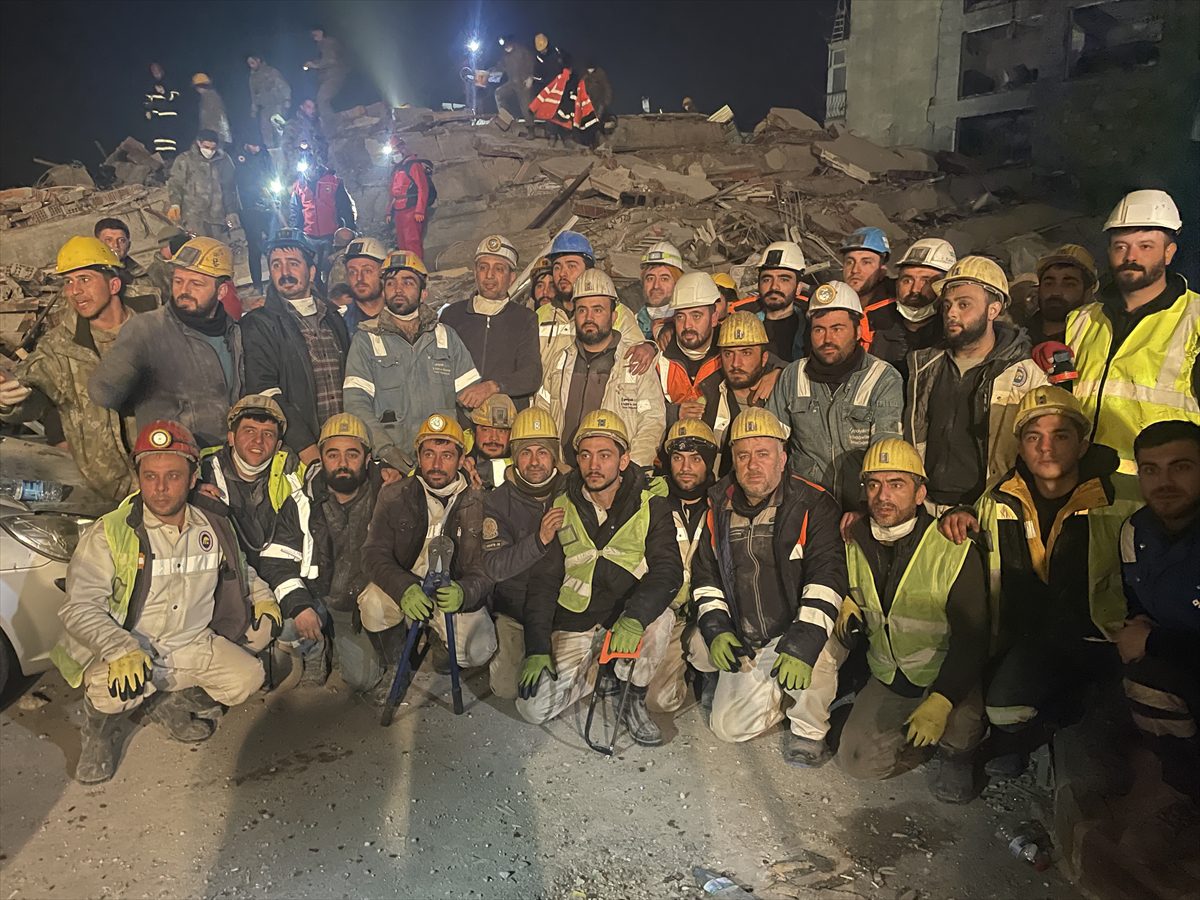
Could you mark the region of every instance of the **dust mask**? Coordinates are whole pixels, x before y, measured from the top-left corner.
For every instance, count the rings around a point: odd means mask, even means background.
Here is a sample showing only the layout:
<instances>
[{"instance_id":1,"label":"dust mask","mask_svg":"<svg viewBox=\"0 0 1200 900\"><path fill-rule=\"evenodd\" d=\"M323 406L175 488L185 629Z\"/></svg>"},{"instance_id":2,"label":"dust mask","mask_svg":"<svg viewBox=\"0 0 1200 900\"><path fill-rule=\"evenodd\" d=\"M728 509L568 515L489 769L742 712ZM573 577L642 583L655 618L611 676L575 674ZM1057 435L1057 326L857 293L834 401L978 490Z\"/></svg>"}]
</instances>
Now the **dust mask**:
<instances>
[{"instance_id":1,"label":"dust mask","mask_svg":"<svg viewBox=\"0 0 1200 900\"><path fill-rule=\"evenodd\" d=\"M899 302L895 304L896 308L900 315L908 321L914 323L918 323L923 322L933 317L937 311L937 303L936 301L926 306L917 308L909 307Z\"/></svg>"},{"instance_id":2,"label":"dust mask","mask_svg":"<svg viewBox=\"0 0 1200 900\"><path fill-rule=\"evenodd\" d=\"M211 149L202 147L199 147L200 154L206 159L212 159L215 155L215 148Z\"/></svg>"}]
</instances>

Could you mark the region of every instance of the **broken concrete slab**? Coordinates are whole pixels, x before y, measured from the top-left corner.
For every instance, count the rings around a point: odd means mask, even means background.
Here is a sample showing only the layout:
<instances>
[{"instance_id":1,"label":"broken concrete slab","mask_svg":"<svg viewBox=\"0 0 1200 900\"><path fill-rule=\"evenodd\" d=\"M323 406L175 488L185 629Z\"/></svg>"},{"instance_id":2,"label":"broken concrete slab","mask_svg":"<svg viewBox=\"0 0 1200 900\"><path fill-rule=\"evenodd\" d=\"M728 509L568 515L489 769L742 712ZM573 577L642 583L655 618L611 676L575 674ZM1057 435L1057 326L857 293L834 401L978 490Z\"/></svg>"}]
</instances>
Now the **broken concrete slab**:
<instances>
[{"instance_id":1,"label":"broken concrete slab","mask_svg":"<svg viewBox=\"0 0 1200 900\"><path fill-rule=\"evenodd\" d=\"M590 189L612 200L620 200L622 194L631 191L635 185L629 169L622 166L615 168L595 168L589 175L589 183Z\"/></svg>"},{"instance_id":2,"label":"broken concrete slab","mask_svg":"<svg viewBox=\"0 0 1200 900\"><path fill-rule=\"evenodd\" d=\"M594 163L594 158L589 155L582 154L570 156L561 156L540 160L539 165L543 171L561 183L568 183L573 180L583 171Z\"/></svg>"},{"instance_id":3,"label":"broken concrete slab","mask_svg":"<svg viewBox=\"0 0 1200 900\"><path fill-rule=\"evenodd\" d=\"M612 150L617 153L647 149L689 147L709 144L728 143L729 138L725 129L721 124L707 121L701 114L664 114L651 116L622 116L609 140Z\"/></svg>"},{"instance_id":4,"label":"broken concrete slab","mask_svg":"<svg viewBox=\"0 0 1200 900\"><path fill-rule=\"evenodd\" d=\"M824 132L824 128L816 121L799 110L794 108L772 107L764 118L755 129L756 134L769 130L786 130L810 132Z\"/></svg>"},{"instance_id":5,"label":"broken concrete slab","mask_svg":"<svg viewBox=\"0 0 1200 900\"><path fill-rule=\"evenodd\" d=\"M888 217L908 221L919 216L954 207L957 203L944 182L928 182L911 185L898 190L878 193L873 200Z\"/></svg>"},{"instance_id":6,"label":"broken concrete slab","mask_svg":"<svg viewBox=\"0 0 1200 900\"><path fill-rule=\"evenodd\" d=\"M936 172L936 165L931 157L923 152L906 149L900 151L881 147L847 132L842 132L833 140L813 143L813 151L824 162L867 184L891 172Z\"/></svg>"},{"instance_id":7,"label":"broken concrete slab","mask_svg":"<svg viewBox=\"0 0 1200 900\"><path fill-rule=\"evenodd\" d=\"M718 189L705 178L698 178L677 173L661 167L644 164L635 164L629 167L632 175L638 182L660 185L664 190L681 195L695 202L705 200L717 193Z\"/></svg>"}]
</instances>

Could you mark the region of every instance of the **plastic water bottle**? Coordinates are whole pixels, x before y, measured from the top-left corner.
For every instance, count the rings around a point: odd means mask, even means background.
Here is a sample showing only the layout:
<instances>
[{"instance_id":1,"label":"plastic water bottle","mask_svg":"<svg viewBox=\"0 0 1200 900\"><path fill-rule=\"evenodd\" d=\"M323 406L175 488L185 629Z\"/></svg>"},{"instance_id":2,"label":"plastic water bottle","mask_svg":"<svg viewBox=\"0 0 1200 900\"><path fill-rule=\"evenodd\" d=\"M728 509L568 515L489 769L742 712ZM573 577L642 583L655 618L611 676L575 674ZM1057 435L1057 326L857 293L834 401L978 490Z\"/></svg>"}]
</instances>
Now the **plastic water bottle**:
<instances>
[{"instance_id":1,"label":"plastic water bottle","mask_svg":"<svg viewBox=\"0 0 1200 900\"><path fill-rule=\"evenodd\" d=\"M59 482L44 480L27 480L8 478L0 478L0 494L21 502L60 502L64 496L63 485Z\"/></svg>"},{"instance_id":2,"label":"plastic water bottle","mask_svg":"<svg viewBox=\"0 0 1200 900\"><path fill-rule=\"evenodd\" d=\"M1015 826L1002 826L997 832L997 837L1006 842L1010 853L1015 857L1029 863L1038 871L1046 869L1050 864L1049 850L1050 842L1047 834L1041 826L1033 822L1023 822Z\"/></svg>"},{"instance_id":3,"label":"plastic water bottle","mask_svg":"<svg viewBox=\"0 0 1200 900\"><path fill-rule=\"evenodd\" d=\"M710 870L698 866L693 868L693 875L697 883L707 896L723 898L721 900L753 900L753 895L743 890L739 885L728 878Z\"/></svg>"}]
</instances>

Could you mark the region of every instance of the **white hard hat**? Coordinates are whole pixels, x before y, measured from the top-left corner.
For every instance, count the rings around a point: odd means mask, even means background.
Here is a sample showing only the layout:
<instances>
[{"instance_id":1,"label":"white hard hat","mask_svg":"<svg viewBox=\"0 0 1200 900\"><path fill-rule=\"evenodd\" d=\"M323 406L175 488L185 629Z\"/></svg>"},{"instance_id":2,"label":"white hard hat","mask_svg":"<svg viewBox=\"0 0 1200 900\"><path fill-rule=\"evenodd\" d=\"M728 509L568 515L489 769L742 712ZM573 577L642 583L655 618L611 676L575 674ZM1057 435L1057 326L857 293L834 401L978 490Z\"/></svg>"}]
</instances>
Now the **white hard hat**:
<instances>
[{"instance_id":1,"label":"white hard hat","mask_svg":"<svg viewBox=\"0 0 1200 900\"><path fill-rule=\"evenodd\" d=\"M802 274L806 267L806 263L802 250L798 244L788 241L779 241L771 244L764 250L759 265L760 270L779 268L794 270L797 274Z\"/></svg>"},{"instance_id":2,"label":"white hard hat","mask_svg":"<svg viewBox=\"0 0 1200 900\"><path fill-rule=\"evenodd\" d=\"M809 300L807 315L811 318L815 315L831 310L842 309L861 316L863 312L859 295L846 283L839 281L831 281L816 288Z\"/></svg>"},{"instance_id":3,"label":"white hard hat","mask_svg":"<svg viewBox=\"0 0 1200 900\"><path fill-rule=\"evenodd\" d=\"M722 297L720 291L710 275L703 272L692 272L681 276L675 284L669 306L672 311L715 305Z\"/></svg>"},{"instance_id":4,"label":"white hard hat","mask_svg":"<svg viewBox=\"0 0 1200 900\"><path fill-rule=\"evenodd\" d=\"M1138 190L1127 194L1115 207L1103 227L1105 231L1118 228L1139 227L1148 227L1161 228L1177 231L1181 230L1182 222L1177 206L1169 194L1160 190Z\"/></svg>"},{"instance_id":5,"label":"white hard hat","mask_svg":"<svg viewBox=\"0 0 1200 900\"><path fill-rule=\"evenodd\" d=\"M508 239L501 235L496 234L485 237L478 246L475 253L475 258L486 255L498 256L507 260L515 270L518 264L518 254L516 249Z\"/></svg>"},{"instance_id":6,"label":"white hard hat","mask_svg":"<svg viewBox=\"0 0 1200 900\"><path fill-rule=\"evenodd\" d=\"M660 241L649 248L641 259L641 267L646 268L651 266L662 265L671 266L681 270L684 268L682 256L678 248L670 242Z\"/></svg>"},{"instance_id":7,"label":"white hard hat","mask_svg":"<svg viewBox=\"0 0 1200 900\"><path fill-rule=\"evenodd\" d=\"M348 243L345 255L345 262L357 258L369 258L383 264L387 257L387 250L379 240L369 237L360 237L352 240Z\"/></svg>"},{"instance_id":8,"label":"white hard hat","mask_svg":"<svg viewBox=\"0 0 1200 900\"><path fill-rule=\"evenodd\" d=\"M603 296L616 300L617 292L611 277L600 269L592 268L582 272L573 284L573 297L577 300L588 297Z\"/></svg>"},{"instance_id":9,"label":"white hard hat","mask_svg":"<svg viewBox=\"0 0 1200 900\"><path fill-rule=\"evenodd\" d=\"M913 243L898 262L896 268L902 268L906 266L920 266L934 268L944 273L949 271L957 261L956 253L952 245L943 239L933 238L924 238Z\"/></svg>"}]
</instances>

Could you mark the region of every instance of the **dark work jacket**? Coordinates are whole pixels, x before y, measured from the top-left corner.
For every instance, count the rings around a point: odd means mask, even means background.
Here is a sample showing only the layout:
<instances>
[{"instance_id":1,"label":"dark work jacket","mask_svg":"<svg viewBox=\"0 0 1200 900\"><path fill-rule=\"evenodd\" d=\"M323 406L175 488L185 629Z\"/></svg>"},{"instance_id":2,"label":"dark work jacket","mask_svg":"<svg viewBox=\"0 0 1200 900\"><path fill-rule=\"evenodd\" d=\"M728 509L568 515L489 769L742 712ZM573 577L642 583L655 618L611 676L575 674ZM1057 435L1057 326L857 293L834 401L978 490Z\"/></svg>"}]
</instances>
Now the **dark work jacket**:
<instances>
[{"instance_id":1,"label":"dark work jacket","mask_svg":"<svg viewBox=\"0 0 1200 900\"><path fill-rule=\"evenodd\" d=\"M553 489L543 501L518 489L509 476L509 480L485 494L483 532L484 566L488 576L495 584L492 594L492 608L494 612L506 615L520 622L523 618L531 571L546 553L547 547L541 543L538 532L542 518L556 495Z\"/></svg>"},{"instance_id":2,"label":"dark work jacket","mask_svg":"<svg viewBox=\"0 0 1200 900\"><path fill-rule=\"evenodd\" d=\"M331 608L340 610L357 609L356 598L367 586L370 581L365 572L363 562L363 551L369 529L364 526L360 531L347 528L340 531L330 525L330 516L339 514L341 505L328 488L324 471L319 465L316 474L308 481L306 489L312 504L310 523L316 556L319 566L319 577L309 585L315 595L324 597ZM383 484L380 464L373 461L367 461L367 480L361 489L367 493L356 498L353 502L367 504L366 524L368 525ZM342 579L336 576L345 567Z\"/></svg>"},{"instance_id":3,"label":"dark work jacket","mask_svg":"<svg viewBox=\"0 0 1200 900\"><path fill-rule=\"evenodd\" d=\"M531 397L540 387L542 379L541 357L538 342L538 321L532 310L510 300L498 314L490 316L475 312L470 299L448 305L440 311L440 320L458 334L469 351L482 379L496 381L502 393L507 394L514 402L518 410L529 406Z\"/></svg>"}]
</instances>

